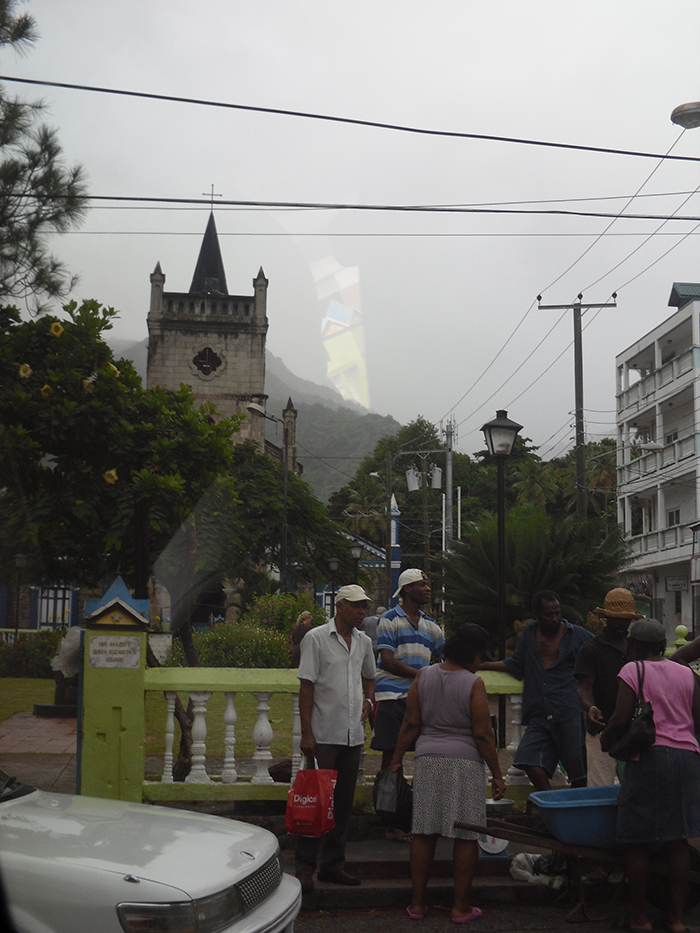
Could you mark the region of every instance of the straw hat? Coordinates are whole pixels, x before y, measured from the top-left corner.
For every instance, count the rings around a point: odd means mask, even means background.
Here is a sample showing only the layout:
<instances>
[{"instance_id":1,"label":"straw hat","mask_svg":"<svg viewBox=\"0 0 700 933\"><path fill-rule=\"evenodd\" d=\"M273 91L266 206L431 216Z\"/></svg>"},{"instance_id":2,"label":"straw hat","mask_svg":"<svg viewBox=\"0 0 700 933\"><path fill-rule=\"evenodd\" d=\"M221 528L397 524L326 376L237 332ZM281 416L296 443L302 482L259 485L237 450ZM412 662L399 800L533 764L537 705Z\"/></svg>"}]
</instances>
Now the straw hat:
<instances>
[{"instance_id":1,"label":"straw hat","mask_svg":"<svg viewBox=\"0 0 700 933\"><path fill-rule=\"evenodd\" d=\"M604 602L604 608L596 607L595 612L599 615L605 618L610 618L636 620L643 618L643 615L637 612L633 594L628 590L624 588L615 588L607 593Z\"/></svg>"}]
</instances>

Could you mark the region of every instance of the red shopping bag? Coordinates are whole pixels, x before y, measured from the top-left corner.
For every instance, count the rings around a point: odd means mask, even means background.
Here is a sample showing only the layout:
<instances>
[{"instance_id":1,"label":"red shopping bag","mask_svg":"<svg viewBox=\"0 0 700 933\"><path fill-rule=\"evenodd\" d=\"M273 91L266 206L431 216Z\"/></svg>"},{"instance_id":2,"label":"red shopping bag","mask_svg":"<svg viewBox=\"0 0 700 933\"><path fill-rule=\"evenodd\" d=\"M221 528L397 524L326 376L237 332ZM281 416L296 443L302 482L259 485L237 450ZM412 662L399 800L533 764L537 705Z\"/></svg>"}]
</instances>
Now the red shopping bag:
<instances>
[{"instance_id":1,"label":"red shopping bag","mask_svg":"<svg viewBox=\"0 0 700 933\"><path fill-rule=\"evenodd\" d=\"M335 827L333 795L337 777L337 770L317 769L314 762L310 768L299 770L288 795L285 819L285 829L289 834L314 837L318 837Z\"/></svg>"}]
</instances>

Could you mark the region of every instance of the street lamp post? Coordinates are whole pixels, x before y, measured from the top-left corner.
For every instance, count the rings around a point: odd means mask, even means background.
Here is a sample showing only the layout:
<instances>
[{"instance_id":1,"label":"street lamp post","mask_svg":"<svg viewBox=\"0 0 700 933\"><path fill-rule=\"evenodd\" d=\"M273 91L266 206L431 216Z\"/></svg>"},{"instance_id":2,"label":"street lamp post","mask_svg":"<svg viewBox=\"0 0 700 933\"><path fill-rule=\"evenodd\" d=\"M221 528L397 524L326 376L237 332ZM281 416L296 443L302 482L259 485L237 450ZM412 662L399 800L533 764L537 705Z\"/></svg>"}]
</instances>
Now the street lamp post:
<instances>
[{"instance_id":1,"label":"street lamp post","mask_svg":"<svg viewBox=\"0 0 700 933\"><path fill-rule=\"evenodd\" d=\"M481 429L484 434L489 452L495 458L497 467L497 510L498 616L498 644L499 660L505 660L506 626L505 564L505 461L511 454L516 437L523 426L508 419L506 410L499 410L495 419L483 425ZM499 712L498 737L499 747L503 748L506 744L506 696L501 694L499 698Z\"/></svg>"},{"instance_id":2,"label":"street lamp post","mask_svg":"<svg viewBox=\"0 0 700 933\"><path fill-rule=\"evenodd\" d=\"M335 610L335 575L339 567L340 563L339 559L332 557L328 562L331 576L330 578L331 588L330 617L333 618Z\"/></svg>"},{"instance_id":3,"label":"street lamp post","mask_svg":"<svg viewBox=\"0 0 700 933\"><path fill-rule=\"evenodd\" d=\"M359 581L359 564L365 547L361 544L353 544L350 548L352 558L354 562L354 580L353 582L357 584Z\"/></svg>"},{"instance_id":4,"label":"street lamp post","mask_svg":"<svg viewBox=\"0 0 700 933\"><path fill-rule=\"evenodd\" d=\"M392 452L388 450L386 454L386 481L383 480L378 472L370 472L370 476L378 479L383 483L386 495L385 518L385 574L386 606L391 607L392 589L392 470Z\"/></svg>"},{"instance_id":5,"label":"street lamp post","mask_svg":"<svg viewBox=\"0 0 700 933\"><path fill-rule=\"evenodd\" d=\"M280 587L282 592L287 592L287 568L288 546L288 482L289 460L289 446L288 429L286 421L268 413L259 403L249 403L246 409L250 412L282 425L283 437L283 507L280 564Z\"/></svg>"},{"instance_id":6,"label":"street lamp post","mask_svg":"<svg viewBox=\"0 0 700 933\"><path fill-rule=\"evenodd\" d=\"M14 556L14 560L16 569L16 582L15 605L15 644L18 639L20 609L21 571L25 566L27 562L27 556L23 554L19 553Z\"/></svg>"}]
</instances>

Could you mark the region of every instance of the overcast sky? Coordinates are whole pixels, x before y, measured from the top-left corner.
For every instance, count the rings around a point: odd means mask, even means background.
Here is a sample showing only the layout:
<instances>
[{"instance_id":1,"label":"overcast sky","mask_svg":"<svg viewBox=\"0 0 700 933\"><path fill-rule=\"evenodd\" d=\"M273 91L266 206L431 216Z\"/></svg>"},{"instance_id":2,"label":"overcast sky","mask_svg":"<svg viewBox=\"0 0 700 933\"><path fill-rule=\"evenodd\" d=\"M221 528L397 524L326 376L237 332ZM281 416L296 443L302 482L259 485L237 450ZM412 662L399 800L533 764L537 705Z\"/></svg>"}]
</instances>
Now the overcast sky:
<instances>
[{"instance_id":1,"label":"overcast sky","mask_svg":"<svg viewBox=\"0 0 700 933\"><path fill-rule=\"evenodd\" d=\"M696 0L586 0L500 0L334 0L116 0L33 0L28 5L42 37L24 59L4 50L0 67L5 75L306 112L435 130L492 135L655 153L700 156L700 129L684 132L669 121L674 106L700 98L700 6ZM572 445L573 377L571 312L537 311L536 295L546 303L606 302L616 290L618 307L584 317L584 372L588 438L613 434L615 398L614 356L672 313L667 304L673 281L700 281L700 230L680 242L697 224L673 219L646 243L662 221L619 219L597 244L611 219L547 215L220 208L215 211L230 293L247 294L261 265L268 278L268 347L298 375L325 383L327 357L320 334L326 302L319 298L313 272L324 259L358 271L372 409L406 423L420 414L437 423L454 409L461 451L483 448L480 425L504 407L549 458ZM13 83L10 91L46 101L69 162L84 164L93 196L199 198L212 188L226 200L393 205L498 205L512 207L700 217L700 196L686 197L700 185L700 163L543 148L512 143L409 134L393 130L52 88L37 89ZM168 291L188 290L208 214L207 205L165 208L126 202L93 204L82 229L53 241L55 251L80 278L75 298L95 298L121 311L116 337L144 339L152 270L160 260ZM520 322L516 335L493 362Z\"/></svg>"}]
</instances>

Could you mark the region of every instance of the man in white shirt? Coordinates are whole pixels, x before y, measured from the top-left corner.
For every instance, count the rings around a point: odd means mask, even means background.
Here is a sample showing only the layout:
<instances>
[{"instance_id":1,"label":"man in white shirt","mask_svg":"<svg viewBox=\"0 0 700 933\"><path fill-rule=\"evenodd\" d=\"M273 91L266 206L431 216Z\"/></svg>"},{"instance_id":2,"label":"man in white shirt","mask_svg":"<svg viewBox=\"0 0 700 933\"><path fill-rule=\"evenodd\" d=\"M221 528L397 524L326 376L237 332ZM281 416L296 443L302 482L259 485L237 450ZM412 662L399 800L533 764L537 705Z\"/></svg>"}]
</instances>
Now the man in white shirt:
<instances>
[{"instance_id":1,"label":"man in white shirt","mask_svg":"<svg viewBox=\"0 0 700 933\"><path fill-rule=\"evenodd\" d=\"M335 619L309 632L301 643L301 659L297 674L300 682L299 705L301 724L301 752L309 758L315 758L319 768L337 770L338 778L334 793L335 828L320 838L298 837L296 849L296 873L306 894L313 892L313 877L320 848L319 880L347 885L359 885L359 879L345 871L345 847L363 745L365 740L364 725L370 710L374 708L375 661L370 638L359 630L366 614L369 598L358 584L340 587L337 593Z\"/></svg>"}]
</instances>

